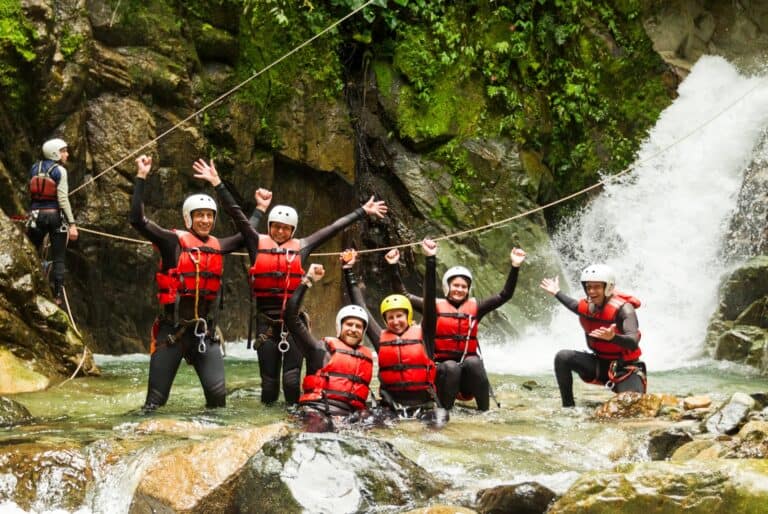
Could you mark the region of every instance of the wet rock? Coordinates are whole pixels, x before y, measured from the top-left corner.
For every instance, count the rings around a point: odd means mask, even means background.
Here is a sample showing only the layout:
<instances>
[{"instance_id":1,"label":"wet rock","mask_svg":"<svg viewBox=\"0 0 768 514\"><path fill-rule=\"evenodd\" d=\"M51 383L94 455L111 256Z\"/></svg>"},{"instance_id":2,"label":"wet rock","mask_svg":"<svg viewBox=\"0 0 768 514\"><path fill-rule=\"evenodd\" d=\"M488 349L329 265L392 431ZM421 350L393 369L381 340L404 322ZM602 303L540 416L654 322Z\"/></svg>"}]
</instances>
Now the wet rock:
<instances>
[{"instance_id":1,"label":"wet rock","mask_svg":"<svg viewBox=\"0 0 768 514\"><path fill-rule=\"evenodd\" d=\"M655 417L659 412L662 406L664 399L661 395L651 394L644 395L636 392L624 392L618 394L600 406L595 412L594 417L598 419L613 419L643 417Z\"/></svg>"},{"instance_id":2,"label":"wet rock","mask_svg":"<svg viewBox=\"0 0 768 514\"><path fill-rule=\"evenodd\" d=\"M684 410L700 409L709 407L711 404L711 398L706 395L700 395L698 396L692 396L686 397L683 401Z\"/></svg>"},{"instance_id":3,"label":"wet rock","mask_svg":"<svg viewBox=\"0 0 768 514\"><path fill-rule=\"evenodd\" d=\"M707 431L712 434L734 434L751 409L755 406L755 400L749 396L743 393L737 392L719 409L704 422L704 426Z\"/></svg>"},{"instance_id":4,"label":"wet rock","mask_svg":"<svg viewBox=\"0 0 768 514\"><path fill-rule=\"evenodd\" d=\"M764 459L768 458L768 421L750 421L744 425L734 439L734 443L731 449L723 455L727 458L736 458L747 459L751 458Z\"/></svg>"},{"instance_id":5,"label":"wet rock","mask_svg":"<svg viewBox=\"0 0 768 514\"><path fill-rule=\"evenodd\" d=\"M768 330L763 329L755 326L745 325L737 325L720 335L717 341L714 357L719 360L727 360L735 362L742 362L759 368L765 347L768 343Z\"/></svg>"},{"instance_id":6,"label":"wet rock","mask_svg":"<svg viewBox=\"0 0 768 514\"><path fill-rule=\"evenodd\" d=\"M692 441L693 437L689 430L679 427L673 427L666 429L661 429L651 432L649 436L648 449L648 453L651 460L666 460L680 447L684 444Z\"/></svg>"},{"instance_id":7,"label":"wet rock","mask_svg":"<svg viewBox=\"0 0 768 514\"><path fill-rule=\"evenodd\" d=\"M32 416L25 406L9 398L0 396L0 427L4 427L18 425L29 421Z\"/></svg>"},{"instance_id":8,"label":"wet rock","mask_svg":"<svg viewBox=\"0 0 768 514\"><path fill-rule=\"evenodd\" d=\"M695 459L704 452L708 452L711 454L710 448L715 448L715 451L719 451L720 446L718 444L714 439L696 439L679 447L670 457L670 461L677 462L684 462Z\"/></svg>"},{"instance_id":9,"label":"wet rock","mask_svg":"<svg viewBox=\"0 0 768 514\"><path fill-rule=\"evenodd\" d=\"M223 512L233 510L231 481L240 472L248 459L269 440L285 434L287 429L283 423L269 426L240 430L231 435L199 443L187 443L161 454L152 465L144 471L144 475L135 492L130 508L130 514L161 512Z\"/></svg>"},{"instance_id":10,"label":"wet rock","mask_svg":"<svg viewBox=\"0 0 768 514\"><path fill-rule=\"evenodd\" d=\"M549 510L548 514L574 514L620 512L625 514L672 513L710 514L716 512L763 513L768 499L768 490L757 477L765 477L768 473L768 460L729 460L718 459L705 462L694 461L685 463L657 462L640 463L629 466L626 470L613 472L602 470L583 474Z\"/></svg>"},{"instance_id":11,"label":"wet rock","mask_svg":"<svg viewBox=\"0 0 768 514\"><path fill-rule=\"evenodd\" d=\"M435 504L431 506L412 510L402 513L405 514L476 514L477 511L468 508L450 505Z\"/></svg>"},{"instance_id":12,"label":"wet rock","mask_svg":"<svg viewBox=\"0 0 768 514\"><path fill-rule=\"evenodd\" d=\"M556 497L555 492L536 482L526 482L518 484L497 486L493 488L480 490L478 494L478 500L477 511L482 514L541 514L547 511L548 507Z\"/></svg>"},{"instance_id":13,"label":"wet rock","mask_svg":"<svg viewBox=\"0 0 768 514\"><path fill-rule=\"evenodd\" d=\"M85 499L86 488L92 478L92 473L85 456L80 448L68 443L57 445L53 443L25 443L0 447L0 505L5 501L12 501L24 509L35 512L41 512L62 509L71 512L82 506Z\"/></svg>"},{"instance_id":14,"label":"wet rock","mask_svg":"<svg viewBox=\"0 0 768 514\"><path fill-rule=\"evenodd\" d=\"M235 485L236 503L243 513L286 512L346 513L367 511L374 508L414 506L440 493L446 486L400 453L389 443L364 437L333 434L306 434L281 438L265 445L261 452L251 459Z\"/></svg>"},{"instance_id":15,"label":"wet rock","mask_svg":"<svg viewBox=\"0 0 768 514\"><path fill-rule=\"evenodd\" d=\"M50 380L45 376L31 369L24 360L19 359L10 351L0 348L0 394L14 394L24 392L29 392L42 390L48 387Z\"/></svg>"}]
</instances>

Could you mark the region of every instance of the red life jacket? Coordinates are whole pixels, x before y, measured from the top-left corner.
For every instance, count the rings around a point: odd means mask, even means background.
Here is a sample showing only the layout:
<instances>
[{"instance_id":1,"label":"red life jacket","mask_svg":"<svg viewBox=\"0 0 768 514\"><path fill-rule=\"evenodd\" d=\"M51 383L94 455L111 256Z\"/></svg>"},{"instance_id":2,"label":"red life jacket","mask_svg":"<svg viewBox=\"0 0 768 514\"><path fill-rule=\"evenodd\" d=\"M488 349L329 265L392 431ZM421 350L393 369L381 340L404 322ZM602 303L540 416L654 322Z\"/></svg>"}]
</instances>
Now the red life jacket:
<instances>
[{"instance_id":1,"label":"red life jacket","mask_svg":"<svg viewBox=\"0 0 768 514\"><path fill-rule=\"evenodd\" d=\"M299 253L300 243L298 239L291 239L279 246L270 236L260 234L256 259L249 271L249 275L251 286L252 297L277 297L283 299L289 297L298 286L305 272L302 267L301 258Z\"/></svg>"},{"instance_id":2,"label":"red life jacket","mask_svg":"<svg viewBox=\"0 0 768 514\"><path fill-rule=\"evenodd\" d=\"M200 300L212 301L216 299L220 289L223 270L223 260L219 240L211 235L205 244L193 233L180 230L176 232L181 250L176 267L171 269L166 272L158 271L156 277L158 288L158 298L161 305L176 303L177 297L194 297L197 291Z\"/></svg>"},{"instance_id":3,"label":"red life jacket","mask_svg":"<svg viewBox=\"0 0 768 514\"><path fill-rule=\"evenodd\" d=\"M437 315L435 342L435 361L455 360L460 361L466 350L466 355L476 355L478 346L477 333L478 329L477 318L477 301L471 297L461 304L458 309L445 299L438 299L436 303Z\"/></svg>"},{"instance_id":4,"label":"red life jacket","mask_svg":"<svg viewBox=\"0 0 768 514\"><path fill-rule=\"evenodd\" d=\"M317 402L327 399L339 401L352 406L356 411L365 409L370 390L369 386L373 373L373 360L371 350L361 345L353 348L334 337L327 337L323 339L326 349L331 356L329 362L314 374L306 376L302 384L303 392L298 403Z\"/></svg>"},{"instance_id":5,"label":"red life jacket","mask_svg":"<svg viewBox=\"0 0 768 514\"><path fill-rule=\"evenodd\" d=\"M28 186L29 193L32 201L58 201L57 192L57 183L49 174L56 169L57 164L53 164L47 169L43 169L43 160L37 163L37 170L35 175L31 177Z\"/></svg>"},{"instance_id":6,"label":"red life jacket","mask_svg":"<svg viewBox=\"0 0 768 514\"><path fill-rule=\"evenodd\" d=\"M379 377L382 389L386 391L433 391L436 372L436 366L425 350L421 326L412 324L404 333L399 336L387 329L383 330L380 335L378 356L379 364Z\"/></svg>"},{"instance_id":7,"label":"red life jacket","mask_svg":"<svg viewBox=\"0 0 768 514\"><path fill-rule=\"evenodd\" d=\"M615 291L603 308L593 313L589 313L589 304L586 299L580 299L578 306L579 320L587 336L587 343L589 347L599 358L609 360L621 360L628 362L637 360L642 355L639 347L634 350L630 350L610 341L606 341L588 336L591 331L600 328L606 328L612 325L616 325L616 319L619 311L625 303L630 303L636 308L640 308L641 302L635 297ZM621 333L617 326L616 328L617 333Z\"/></svg>"}]
</instances>

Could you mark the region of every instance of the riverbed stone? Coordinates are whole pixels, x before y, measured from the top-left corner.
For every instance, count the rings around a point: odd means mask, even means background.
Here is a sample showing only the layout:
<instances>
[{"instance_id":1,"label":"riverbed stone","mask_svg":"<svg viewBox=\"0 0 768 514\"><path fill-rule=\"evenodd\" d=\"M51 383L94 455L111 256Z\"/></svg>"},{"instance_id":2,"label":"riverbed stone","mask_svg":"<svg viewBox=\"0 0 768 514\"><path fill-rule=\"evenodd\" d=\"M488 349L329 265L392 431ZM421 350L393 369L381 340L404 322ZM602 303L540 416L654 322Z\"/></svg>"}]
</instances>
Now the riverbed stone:
<instances>
[{"instance_id":1,"label":"riverbed stone","mask_svg":"<svg viewBox=\"0 0 768 514\"><path fill-rule=\"evenodd\" d=\"M712 402L711 398L707 395L695 395L686 397L683 401L683 405L685 410L708 408Z\"/></svg>"},{"instance_id":2,"label":"riverbed stone","mask_svg":"<svg viewBox=\"0 0 768 514\"><path fill-rule=\"evenodd\" d=\"M0 394L12 394L42 390L48 387L50 380L45 376L31 369L26 362L18 358L12 353L6 349L0 348Z\"/></svg>"},{"instance_id":3,"label":"riverbed stone","mask_svg":"<svg viewBox=\"0 0 768 514\"><path fill-rule=\"evenodd\" d=\"M598 419L613 419L643 417L655 417L659 412L663 403L664 399L662 395L654 394L649 394L645 395L637 392L624 392L618 394L600 406L595 412L594 417Z\"/></svg>"},{"instance_id":4,"label":"riverbed stone","mask_svg":"<svg viewBox=\"0 0 768 514\"><path fill-rule=\"evenodd\" d=\"M519 484L503 485L479 491L477 497L477 511L481 514L543 514L556 497L555 492L536 482L524 482Z\"/></svg>"},{"instance_id":5,"label":"riverbed stone","mask_svg":"<svg viewBox=\"0 0 768 514\"><path fill-rule=\"evenodd\" d=\"M655 430L649 434L648 453L651 460L666 460L673 454L675 450L684 444L693 441L693 436L688 428L677 427L670 427L670 428Z\"/></svg>"},{"instance_id":6,"label":"riverbed stone","mask_svg":"<svg viewBox=\"0 0 768 514\"><path fill-rule=\"evenodd\" d=\"M163 512L205 513L230 511L233 507L232 500L231 479L241 470L250 457L256 453L267 441L285 434L288 428L285 424L279 423L267 426L240 430L222 437L200 442L188 442L161 454L151 466L144 470L144 476L135 491L129 512L135 514Z\"/></svg>"},{"instance_id":7,"label":"riverbed stone","mask_svg":"<svg viewBox=\"0 0 768 514\"><path fill-rule=\"evenodd\" d=\"M740 325L736 324L732 328L721 334L717 340L714 357L719 360L727 360L735 362L741 362L749 364L753 366L759 367L763 355L763 351L768 341L768 331L759 327L750 325Z\"/></svg>"},{"instance_id":8,"label":"riverbed stone","mask_svg":"<svg viewBox=\"0 0 768 514\"><path fill-rule=\"evenodd\" d=\"M768 483L764 480L755 478L768 476L768 460L752 460L716 459L704 462L694 461L684 463L662 462L647 462L634 464L613 472L604 470L586 473L580 477L550 509L548 514L605 514L619 512L623 514L672 513L702 514L723 513L757 514L765 512L765 506L768 502Z\"/></svg>"},{"instance_id":9,"label":"riverbed stone","mask_svg":"<svg viewBox=\"0 0 768 514\"><path fill-rule=\"evenodd\" d=\"M738 428L752 408L755 406L755 400L745 393L737 392L722 406L704 422L704 426L707 431L712 434L733 434L737 432Z\"/></svg>"},{"instance_id":10,"label":"riverbed stone","mask_svg":"<svg viewBox=\"0 0 768 514\"><path fill-rule=\"evenodd\" d=\"M234 494L241 513L285 512L348 513L366 511L376 508L424 504L427 500L443 491L447 484L437 479L396 450L390 443L365 437L336 434L304 433L297 435L290 435L270 442L256 455L250 459L234 487Z\"/></svg>"},{"instance_id":11,"label":"riverbed stone","mask_svg":"<svg viewBox=\"0 0 768 514\"><path fill-rule=\"evenodd\" d=\"M18 425L29 421L32 417L27 408L23 405L7 397L0 396L0 427L4 427Z\"/></svg>"}]
</instances>

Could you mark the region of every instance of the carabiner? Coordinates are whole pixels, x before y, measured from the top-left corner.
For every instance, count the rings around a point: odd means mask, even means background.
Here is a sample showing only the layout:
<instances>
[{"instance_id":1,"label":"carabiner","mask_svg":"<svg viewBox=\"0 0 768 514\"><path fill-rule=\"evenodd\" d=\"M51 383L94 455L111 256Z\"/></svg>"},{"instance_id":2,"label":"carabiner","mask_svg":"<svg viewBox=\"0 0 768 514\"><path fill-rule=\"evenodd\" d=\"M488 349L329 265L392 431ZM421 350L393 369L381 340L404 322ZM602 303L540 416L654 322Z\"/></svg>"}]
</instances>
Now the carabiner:
<instances>
[{"instance_id":1,"label":"carabiner","mask_svg":"<svg viewBox=\"0 0 768 514\"><path fill-rule=\"evenodd\" d=\"M282 353L285 353L289 351L290 347L290 345L287 339L289 332L285 331L281 331L281 340L279 341L277 346L279 351Z\"/></svg>"},{"instance_id":2,"label":"carabiner","mask_svg":"<svg viewBox=\"0 0 768 514\"><path fill-rule=\"evenodd\" d=\"M206 353L207 347L205 340L208 329L207 325L207 321L203 318L198 318L196 321L194 331L194 335L199 339L198 350L199 353Z\"/></svg>"}]
</instances>

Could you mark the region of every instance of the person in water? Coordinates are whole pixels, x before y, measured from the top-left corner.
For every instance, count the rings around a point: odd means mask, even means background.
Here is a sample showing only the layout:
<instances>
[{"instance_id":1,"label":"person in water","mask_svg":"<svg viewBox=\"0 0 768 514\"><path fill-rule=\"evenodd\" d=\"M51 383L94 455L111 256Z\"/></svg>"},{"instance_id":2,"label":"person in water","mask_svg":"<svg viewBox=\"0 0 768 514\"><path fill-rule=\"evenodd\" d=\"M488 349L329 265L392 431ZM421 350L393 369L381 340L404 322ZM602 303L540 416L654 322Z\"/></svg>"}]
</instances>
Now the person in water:
<instances>
[{"instance_id":1,"label":"person in water","mask_svg":"<svg viewBox=\"0 0 768 514\"><path fill-rule=\"evenodd\" d=\"M490 385L480 352L477 336L479 322L488 313L498 308L511 299L515 290L519 269L526 256L522 249L515 248L510 251L511 268L504 286L499 293L481 300L469 296L473 279L471 271L463 266L453 266L446 271L442 278L442 287L445 298L436 300L437 320L434 356L437 366L436 386L441 405L446 409L451 410L456 399L467 401L475 399L479 411L489 410ZM407 291L400 277L398 266L400 254L396 248L385 254L385 259L392 269L393 288L408 298L416 311L422 312L424 303L422 298Z\"/></svg>"},{"instance_id":2,"label":"person in water","mask_svg":"<svg viewBox=\"0 0 768 514\"><path fill-rule=\"evenodd\" d=\"M424 310L421 324L413 324L413 308L408 298L400 294L393 294L384 298L380 305L380 312L386 326L382 328L370 315L366 332L378 355L380 390L382 405L391 414L406 418L416 418L432 421L439 425L447 421L447 412L440 405L435 386L436 366L433 360L436 319L435 279L437 243L428 238L421 242L423 252L426 256L426 268L424 284ZM355 304L364 307L366 302L351 268L357 257L353 254L344 270L345 280L349 296Z\"/></svg>"},{"instance_id":3,"label":"person in water","mask_svg":"<svg viewBox=\"0 0 768 514\"><path fill-rule=\"evenodd\" d=\"M43 160L37 162L30 168L28 188L31 201L27 229L28 236L40 255L45 235L49 235L52 263L52 276L54 299L59 306L63 301L66 247L68 240L77 240L79 235L69 200L68 175L65 166L69 157L68 145L64 140L56 138L46 141L42 146Z\"/></svg>"},{"instance_id":4,"label":"person in water","mask_svg":"<svg viewBox=\"0 0 768 514\"><path fill-rule=\"evenodd\" d=\"M385 203L371 198L358 209L308 236L300 239L294 237L298 223L298 214L293 207L282 205L273 206L268 217L268 234L262 234L257 231L259 220L271 204L272 192L261 188L255 192L256 206L253 220L247 218L230 192L220 179L213 163L199 160L193 166L196 172L195 177L208 181L215 189L224 209L234 220L244 239L250 258L249 276L252 296L257 302L256 347L262 384L261 401L265 404L272 404L278 399L280 386L280 371L282 367L283 394L288 405L296 404L299 399L302 355L285 324L285 307L288 299L298 286L305 273L303 264L311 253L320 245L348 226L368 216L383 218L388 210Z\"/></svg>"},{"instance_id":5,"label":"person in water","mask_svg":"<svg viewBox=\"0 0 768 514\"><path fill-rule=\"evenodd\" d=\"M307 431L333 431L335 422L344 422L356 417L367 408L366 404L370 391L369 387L373 372L373 358L371 350L362 345L368 321L367 311L358 305L346 305L339 310L335 317L336 335L316 340L300 316L300 309L305 293L326 274L322 265L312 264L287 303L285 316L288 329L292 333L294 342L306 359L307 372L303 382L303 393L299 399L299 409Z\"/></svg>"},{"instance_id":6,"label":"person in water","mask_svg":"<svg viewBox=\"0 0 768 514\"><path fill-rule=\"evenodd\" d=\"M207 407L224 407L226 402L225 378L221 343L214 335L220 296L223 267L223 255L234 251L242 246L243 238L240 234L219 239L211 234L217 217L217 205L211 197L203 194L193 194L183 202L182 213L186 230L168 230L147 219L144 214L143 195L152 164L151 156L142 155L136 159L137 170L130 215L130 224L156 247L161 257L156 276L161 311L153 324L150 352L150 365L147 396L143 409L146 413L166 404L175 375L183 358L194 367L203 389Z\"/></svg>"},{"instance_id":7,"label":"person in water","mask_svg":"<svg viewBox=\"0 0 768 514\"><path fill-rule=\"evenodd\" d=\"M639 360L641 353L639 343L641 336L635 309L640 307L640 301L633 296L615 291L615 274L609 266L602 264L593 264L584 269L579 280L587 296L579 300L569 297L560 291L558 277L542 279L540 287L556 298L567 308L578 315L581 326L584 330L587 344L591 352L560 350L555 356L554 367L563 407L575 407L572 372L576 372L584 382L603 385L617 393L629 391L645 393L647 386L645 364Z\"/></svg>"}]
</instances>

